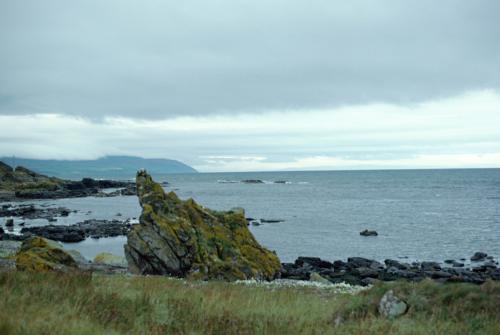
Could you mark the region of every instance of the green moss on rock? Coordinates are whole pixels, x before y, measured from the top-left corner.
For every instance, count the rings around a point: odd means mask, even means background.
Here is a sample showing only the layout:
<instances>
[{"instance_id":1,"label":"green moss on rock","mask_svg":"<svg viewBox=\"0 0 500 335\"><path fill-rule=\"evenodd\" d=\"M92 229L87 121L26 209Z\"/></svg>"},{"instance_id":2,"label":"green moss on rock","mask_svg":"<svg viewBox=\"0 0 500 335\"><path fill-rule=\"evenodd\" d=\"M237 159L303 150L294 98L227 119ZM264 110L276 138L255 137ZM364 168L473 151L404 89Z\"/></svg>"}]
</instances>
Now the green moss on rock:
<instances>
[{"instance_id":1,"label":"green moss on rock","mask_svg":"<svg viewBox=\"0 0 500 335\"><path fill-rule=\"evenodd\" d=\"M143 274L152 274L171 275L199 279L215 279L232 280L253 278L268 280L275 278L280 271L280 261L276 255L259 244L248 229L243 210L240 209L226 212L210 210L201 206L191 199L181 201L174 192L165 193L162 187L157 183L144 171L139 171L136 179L139 201L143 209L140 219L141 224L134 227L129 234L125 251L131 272Z\"/></svg>"},{"instance_id":2,"label":"green moss on rock","mask_svg":"<svg viewBox=\"0 0 500 335\"><path fill-rule=\"evenodd\" d=\"M23 241L23 242L19 251L16 256L16 268L19 270L36 272L55 271L66 271L77 268L77 264L71 255L64 251L58 243L39 237L33 237Z\"/></svg>"}]
</instances>

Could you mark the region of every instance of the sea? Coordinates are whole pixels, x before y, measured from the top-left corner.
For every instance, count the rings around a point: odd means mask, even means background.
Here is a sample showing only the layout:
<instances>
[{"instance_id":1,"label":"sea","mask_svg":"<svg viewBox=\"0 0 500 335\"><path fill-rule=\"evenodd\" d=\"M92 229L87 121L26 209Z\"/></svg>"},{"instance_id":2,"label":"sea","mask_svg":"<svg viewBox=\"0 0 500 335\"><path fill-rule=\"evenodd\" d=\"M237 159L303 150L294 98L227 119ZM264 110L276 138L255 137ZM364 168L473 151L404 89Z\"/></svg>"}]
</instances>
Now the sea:
<instances>
[{"instance_id":1,"label":"sea","mask_svg":"<svg viewBox=\"0 0 500 335\"><path fill-rule=\"evenodd\" d=\"M500 169L454 169L447 170L328 171L294 172L211 173L152 175L157 182L168 182L165 191L175 191L181 199L192 198L205 207L220 210L243 207L248 218L280 221L256 225L250 224L249 228L259 242L266 247L275 251L283 262L291 262L300 256L320 257L327 260L336 260L356 256L379 260L392 259L411 261L458 259L469 259L474 252L481 251L500 259ZM88 219L137 219L142 211L135 195L104 198L91 197L67 199L28 201L41 206L64 206L77 211L59 219L53 224L71 224ZM86 258L91 259L98 253L105 251L122 256L126 237L90 239L77 243L65 243L66 248L79 250ZM378 231L378 236L370 237L361 236L359 232L366 229ZM26 226L45 225L46 220L26 220ZM244 180L258 180L262 183L248 183Z\"/></svg>"}]
</instances>

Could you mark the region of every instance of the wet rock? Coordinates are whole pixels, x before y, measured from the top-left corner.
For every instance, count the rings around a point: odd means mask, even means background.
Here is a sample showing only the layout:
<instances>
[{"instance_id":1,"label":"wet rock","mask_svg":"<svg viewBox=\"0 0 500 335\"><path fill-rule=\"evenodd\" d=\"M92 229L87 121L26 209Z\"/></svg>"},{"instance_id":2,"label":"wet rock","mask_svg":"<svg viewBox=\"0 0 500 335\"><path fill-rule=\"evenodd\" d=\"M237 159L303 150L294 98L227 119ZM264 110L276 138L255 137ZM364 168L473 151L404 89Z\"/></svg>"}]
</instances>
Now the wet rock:
<instances>
[{"instance_id":1,"label":"wet rock","mask_svg":"<svg viewBox=\"0 0 500 335\"><path fill-rule=\"evenodd\" d=\"M4 210L0 210L0 217L10 216L17 217L21 217L25 219L45 219L49 221L56 221L53 217L67 217L71 212L68 208L62 207L36 207L32 204L28 205L12 206Z\"/></svg>"},{"instance_id":2,"label":"wet rock","mask_svg":"<svg viewBox=\"0 0 500 335\"><path fill-rule=\"evenodd\" d=\"M317 257L298 257L295 262L295 266L301 267L305 265L309 265L314 268L325 269L329 269L333 268L333 263L326 261L323 260Z\"/></svg>"},{"instance_id":3,"label":"wet rock","mask_svg":"<svg viewBox=\"0 0 500 335\"><path fill-rule=\"evenodd\" d=\"M242 180L241 183L252 184L263 184L264 182L264 181L256 179L249 179L245 180Z\"/></svg>"},{"instance_id":4,"label":"wet rock","mask_svg":"<svg viewBox=\"0 0 500 335\"><path fill-rule=\"evenodd\" d=\"M472 261L476 262L480 261L484 261L488 255L486 253L482 252L477 252L469 259Z\"/></svg>"},{"instance_id":5,"label":"wet rock","mask_svg":"<svg viewBox=\"0 0 500 335\"><path fill-rule=\"evenodd\" d=\"M379 314L386 318L393 319L405 314L408 308L408 306L403 300L399 298L395 295L393 290L389 290L384 294L379 303L378 310Z\"/></svg>"},{"instance_id":6,"label":"wet rock","mask_svg":"<svg viewBox=\"0 0 500 335\"><path fill-rule=\"evenodd\" d=\"M119 236L125 236L130 230L133 224L117 220L100 220L92 219L81 222L74 225L51 225L35 227L29 227L21 229L22 234L30 233L30 234L61 242L79 242L84 240L89 237L95 238L99 238Z\"/></svg>"},{"instance_id":7,"label":"wet rock","mask_svg":"<svg viewBox=\"0 0 500 335\"><path fill-rule=\"evenodd\" d=\"M383 262L385 263L387 267L392 267L396 268L400 270L409 270L411 266L410 265L410 264L400 262L395 260L387 259Z\"/></svg>"},{"instance_id":8,"label":"wet rock","mask_svg":"<svg viewBox=\"0 0 500 335\"><path fill-rule=\"evenodd\" d=\"M265 219L261 218L260 221L262 223L276 223L285 222L285 220L281 219Z\"/></svg>"},{"instance_id":9,"label":"wet rock","mask_svg":"<svg viewBox=\"0 0 500 335\"><path fill-rule=\"evenodd\" d=\"M464 263L453 261L452 266L455 267L464 267Z\"/></svg>"},{"instance_id":10,"label":"wet rock","mask_svg":"<svg viewBox=\"0 0 500 335\"><path fill-rule=\"evenodd\" d=\"M362 236L378 236L378 233L374 230L368 230L366 229L360 232L361 237Z\"/></svg>"},{"instance_id":11,"label":"wet rock","mask_svg":"<svg viewBox=\"0 0 500 335\"><path fill-rule=\"evenodd\" d=\"M143 210L140 219L140 225L135 225L128 234L125 252L130 268L133 273L168 275L201 279L218 279L231 280L252 278L270 280L279 275L281 265L277 256L273 253L259 245L248 229L245 217L241 213L213 211L199 205L192 199L181 201L174 192L166 194L161 185L155 183L145 171L139 171L136 180L139 201Z\"/></svg>"},{"instance_id":12,"label":"wet rock","mask_svg":"<svg viewBox=\"0 0 500 335\"><path fill-rule=\"evenodd\" d=\"M5 220L5 226L8 227L13 227L14 225L14 220L11 218L9 218Z\"/></svg>"},{"instance_id":13,"label":"wet rock","mask_svg":"<svg viewBox=\"0 0 500 335\"><path fill-rule=\"evenodd\" d=\"M422 262L421 265L421 269L425 271L428 271L441 270L441 266L439 263L435 262L430 262L426 261L428 262Z\"/></svg>"}]
</instances>

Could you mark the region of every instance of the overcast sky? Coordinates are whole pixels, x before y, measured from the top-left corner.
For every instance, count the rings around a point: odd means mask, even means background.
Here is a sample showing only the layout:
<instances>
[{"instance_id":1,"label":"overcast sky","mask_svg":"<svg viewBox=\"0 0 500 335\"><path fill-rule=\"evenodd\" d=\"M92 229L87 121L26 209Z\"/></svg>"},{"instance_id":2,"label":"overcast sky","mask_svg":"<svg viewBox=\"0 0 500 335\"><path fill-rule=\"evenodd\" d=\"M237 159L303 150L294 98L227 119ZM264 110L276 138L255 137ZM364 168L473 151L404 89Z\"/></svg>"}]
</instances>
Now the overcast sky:
<instances>
[{"instance_id":1,"label":"overcast sky","mask_svg":"<svg viewBox=\"0 0 500 335\"><path fill-rule=\"evenodd\" d=\"M203 171L219 171L452 167L500 167L500 0L391 1L260 1L133 1L1 0L0 5L0 154L37 158L86 159L115 154L178 159Z\"/></svg>"}]
</instances>

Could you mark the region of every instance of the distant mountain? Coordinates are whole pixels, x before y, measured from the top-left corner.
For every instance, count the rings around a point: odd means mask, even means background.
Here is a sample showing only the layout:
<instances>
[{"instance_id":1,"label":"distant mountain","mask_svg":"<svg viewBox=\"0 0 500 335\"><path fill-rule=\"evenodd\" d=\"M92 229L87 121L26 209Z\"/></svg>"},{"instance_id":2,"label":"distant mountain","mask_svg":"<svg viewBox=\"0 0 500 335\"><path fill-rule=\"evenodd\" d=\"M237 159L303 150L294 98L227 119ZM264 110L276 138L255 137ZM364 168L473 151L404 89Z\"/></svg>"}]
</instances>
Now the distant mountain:
<instances>
[{"instance_id":1,"label":"distant mountain","mask_svg":"<svg viewBox=\"0 0 500 335\"><path fill-rule=\"evenodd\" d=\"M167 159L146 159L138 157L128 156L108 156L94 160L44 160L6 157L0 158L0 160L12 166L22 166L45 175L68 179L80 179L85 177L115 179L127 179L134 178L137 170L144 168L152 175L159 174L182 173L196 173L197 171L191 167L179 161Z\"/></svg>"}]
</instances>

